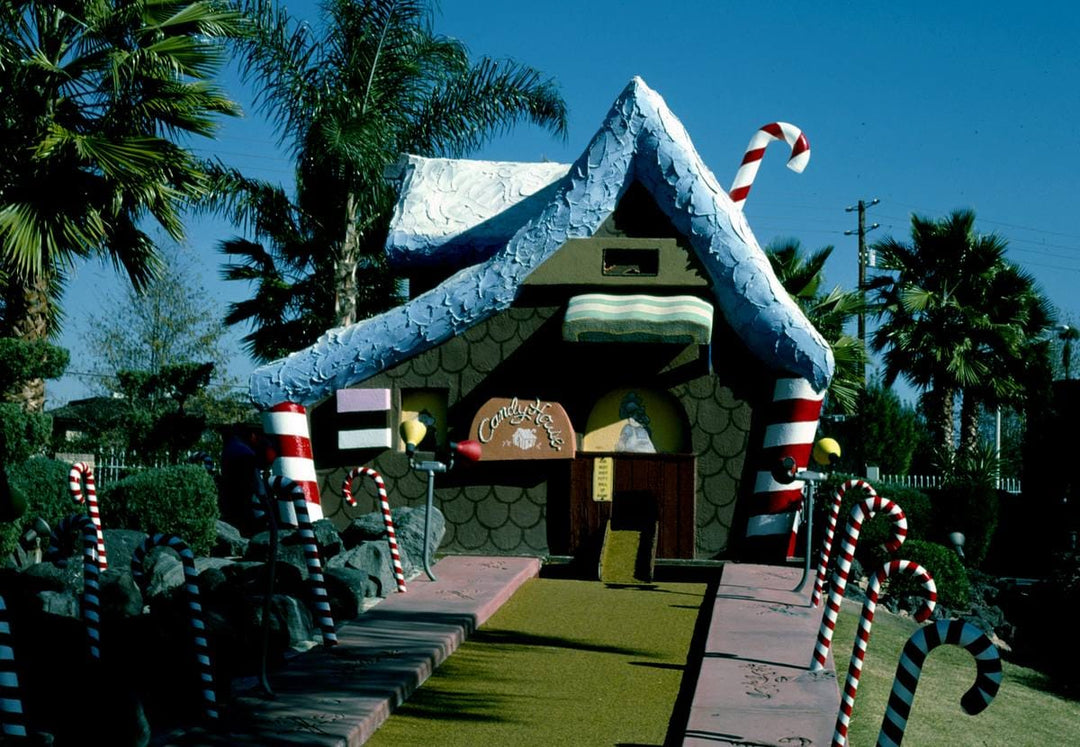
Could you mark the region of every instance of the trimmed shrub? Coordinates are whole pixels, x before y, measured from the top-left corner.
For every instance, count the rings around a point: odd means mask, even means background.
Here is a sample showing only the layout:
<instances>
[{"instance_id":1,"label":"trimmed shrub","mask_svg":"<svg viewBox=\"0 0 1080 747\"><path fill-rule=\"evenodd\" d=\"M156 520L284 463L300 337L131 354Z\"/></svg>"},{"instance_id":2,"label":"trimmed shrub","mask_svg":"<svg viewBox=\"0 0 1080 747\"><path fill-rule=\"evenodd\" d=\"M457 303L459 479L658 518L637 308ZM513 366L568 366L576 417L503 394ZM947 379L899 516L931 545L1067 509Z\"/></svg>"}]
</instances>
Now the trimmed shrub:
<instances>
[{"instance_id":1,"label":"trimmed shrub","mask_svg":"<svg viewBox=\"0 0 1080 747\"><path fill-rule=\"evenodd\" d=\"M43 452L51 436L52 416L42 413L24 411L17 403L0 403L0 464L17 464Z\"/></svg>"},{"instance_id":2,"label":"trimmed shrub","mask_svg":"<svg viewBox=\"0 0 1080 747\"><path fill-rule=\"evenodd\" d=\"M174 534L182 538L196 554L208 555L216 538L216 522L218 518L217 489L213 479L201 465L178 465L169 467L148 469L109 485L99 498L103 523L106 527L134 529L151 534L160 532Z\"/></svg>"},{"instance_id":3,"label":"trimmed shrub","mask_svg":"<svg viewBox=\"0 0 1080 747\"><path fill-rule=\"evenodd\" d=\"M918 563L924 567L934 579L940 604L953 609L964 610L970 605L971 586L965 567L954 550L933 542L908 539L895 557ZM923 596L922 586L909 575L889 578L887 592L890 597L897 598L913 595ZM879 546L874 550L875 562L867 568L868 573L878 571L888 559Z\"/></svg>"},{"instance_id":4,"label":"trimmed shrub","mask_svg":"<svg viewBox=\"0 0 1080 747\"><path fill-rule=\"evenodd\" d=\"M999 501L997 490L984 482L959 480L934 492L931 498L937 536L943 539L951 531L961 531L965 536L964 552L966 565L972 568L980 567L987 555L998 523Z\"/></svg>"},{"instance_id":5,"label":"trimmed shrub","mask_svg":"<svg viewBox=\"0 0 1080 747\"><path fill-rule=\"evenodd\" d=\"M10 489L13 494L17 493L26 506L25 511L18 520L10 522L0 522L0 559L13 551L20 536L32 523L35 517L41 517L53 528L64 516L87 510L74 503L68 490L68 475L71 467L67 462L41 457L36 457L6 469Z\"/></svg>"}]
</instances>

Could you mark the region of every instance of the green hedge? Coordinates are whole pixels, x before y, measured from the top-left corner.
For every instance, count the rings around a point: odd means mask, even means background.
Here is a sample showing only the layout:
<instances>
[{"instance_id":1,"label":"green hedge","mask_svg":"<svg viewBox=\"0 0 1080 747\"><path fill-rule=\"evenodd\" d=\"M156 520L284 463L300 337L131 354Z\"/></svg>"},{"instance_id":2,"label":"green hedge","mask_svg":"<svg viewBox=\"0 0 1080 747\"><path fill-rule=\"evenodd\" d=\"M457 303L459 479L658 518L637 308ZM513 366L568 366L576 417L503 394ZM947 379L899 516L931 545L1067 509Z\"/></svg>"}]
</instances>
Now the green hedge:
<instances>
[{"instance_id":1,"label":"green hedge","mask_svg":"<svg viewBox=\"0 0 1080 747\"><path fill-rule=\"evenodd\" d=\"M932 530L932 507L929 497L921 491L867 480L879 495L896 503L904 511L908 526L908 541L928 539ZM864 565L875 562L871 554L874 547L882 546L892 535L892 522L885 516L876 516L872 521L863 524L855 552L856 558ZM821 541L833 498L841 484L853 476L847 475L834 475L819 486L815 501L816 510L815 521L818 549ZM851 489L845 492L838 518L832 556L835 559L852 507L868 497L864 490Z\"/></svg>"},{"instance_id":2,"label":"green hedge","mask_svg":"<svg viewBox=\"0 0 1080 747\"><path fill-rule=\"evenodd\" d=\"M963 563L955 551L940 544L910 538L893 557L918 563L924 567L934 579L940 604L955 609L964 610L969 606L971 589L969 579ZM921 585L908 575L890 578L888 582L888 595L895 597L924 594ZM881 568L888 559L879 547L874 552L876 563L866 568L869 573Z\"/></svg>"},{"instance_id":3,"label":"green hedge","mask_svg":"<svg viewBox=\"0 0 1080 747\"><path fill-rule=\"evenodd\" d=\"M111 484L102 493L100 501L103 524L107 527L135 529L151 534L159 532L177 535L185 541L198 556L208 554L216 539L216 523L218 516L217 489L213 479L201 465L180 465L168 467L149 469Z\"/></svg>"},{"instance_id":4,"label":"green hedge","mask_svg":"<svg viewBox=\"0 0 1080 747\"><path fill-rule=\"evenodd\" d=\"M19 464L44 451L51 435L52 417L44 413L26 412L19 405L12 403L0 403L0 464Z\"/></svg>"},{"instance_id":5,"label":"green hedge","mask_svg":"<svg viewBox=\"0 0 1080 747\"><path fill-rule=\"evenodd\" d=\"M979 568L989 552L991 541L997 528L1000 502L997 491L994 487L972 481L959 481L934 491L931 495L934 512L934 520L940 537L944 538L949 532L960 531L965 535L964 551L966 564L972 568Z\"/></svg>"},{"instance_id":6,"label":"green hedge","mask_svg":"<svg viewBox=\"0 0 1080 747\"><path fill-rule=\"evenodd\" d=\"M70 463L42 457L36 457L16 465L7 467L6 471L10 490L26 503L26 508L21 517L12 522L0 522L0 558L4 558L13 551L23 531L32 524L34 518L40 516L53 528L63 517L87 510L73 502L68 489L68 477L71 467Z\"/></svg>"}]
</instances>

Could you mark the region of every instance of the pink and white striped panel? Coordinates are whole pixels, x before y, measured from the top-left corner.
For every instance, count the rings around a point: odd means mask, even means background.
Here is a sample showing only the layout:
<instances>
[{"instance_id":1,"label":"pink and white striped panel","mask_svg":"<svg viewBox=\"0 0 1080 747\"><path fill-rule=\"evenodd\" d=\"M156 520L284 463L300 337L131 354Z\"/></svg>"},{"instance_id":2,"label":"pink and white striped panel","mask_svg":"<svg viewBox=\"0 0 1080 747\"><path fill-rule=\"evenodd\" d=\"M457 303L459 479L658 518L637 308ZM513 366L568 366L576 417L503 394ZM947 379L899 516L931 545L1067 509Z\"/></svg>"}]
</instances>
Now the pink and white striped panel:
<instances>
[{"instance_id":1,"label":"pink and white striped panel","mask_svg":"<svg viewBox=\"0 0 1080 747\"><path fill-rule=\"evenodd\" d=\"M323 518L321 503L310 438L310 432L306 409L301 405L289 402L285 402L274 406L262 414L264 432L272 437L278 455L271 466L271 475L286 477L301 486L308 508L310 520L315 521ZM281 520L291 525L296 525L295 513L290 504L283 502L279 505Z\"/></svg>"},{"instance_id":2,"label":"pink and white striped panel","mask_svg":"<svg viewBox=\"0 0 1080 747\"><path fill-rule=\"evenodd\" d=\"M757 554L777 555L776 561L794 556L804 481L797 480L789 484L779 483L773 479L772 470L785 457L792 456L798 468L807 468L817 428L824 394L816 392L806 380L799 378L779 378L775 386L772 401L769 406L763 443L755 458L756 475L751 507L746 533L748 546Z\"/></svg>"}]
</instances>

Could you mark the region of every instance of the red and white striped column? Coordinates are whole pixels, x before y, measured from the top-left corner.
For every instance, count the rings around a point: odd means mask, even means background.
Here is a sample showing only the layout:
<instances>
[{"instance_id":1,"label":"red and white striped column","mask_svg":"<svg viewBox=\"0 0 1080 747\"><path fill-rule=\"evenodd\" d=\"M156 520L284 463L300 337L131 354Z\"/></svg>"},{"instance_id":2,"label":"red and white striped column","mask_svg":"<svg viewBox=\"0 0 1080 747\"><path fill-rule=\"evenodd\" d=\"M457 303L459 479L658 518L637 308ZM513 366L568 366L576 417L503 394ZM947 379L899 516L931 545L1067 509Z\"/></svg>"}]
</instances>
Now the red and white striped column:
<instances>
[{"instance_id":1,"label":"red and white striped column","mask_svg":"<svg viewBox=\"0 0 1080 747\"><path fill-rule=\"evenodd\" d=\"M794 556L804 482L799 480L784 485L773 478L772 469L785 457L793 457L798 468L807 468L816 432L824 395L815 391L804 378L782 378L777 380L768 413L763 445L756 457L756 477L746 534L748 550L755 556L778 561Z\"/></svg>"},{"instance_id":2,"label":"red and white striped column","mask_svg":"<svg viewBox=\"0 0 1080 747\"><path fill-rule=\"evenodd\" d=\"M283 402L262 413L263 431L274 439L277 455L271 466L271 474L288 478L301 486L308 508L310 519L315 521L323 518L306 409L301 405L289 402ZM294 509L286 502L280 502L280 519L290 525L296 525Z\"/></svg>"}]
</instances>

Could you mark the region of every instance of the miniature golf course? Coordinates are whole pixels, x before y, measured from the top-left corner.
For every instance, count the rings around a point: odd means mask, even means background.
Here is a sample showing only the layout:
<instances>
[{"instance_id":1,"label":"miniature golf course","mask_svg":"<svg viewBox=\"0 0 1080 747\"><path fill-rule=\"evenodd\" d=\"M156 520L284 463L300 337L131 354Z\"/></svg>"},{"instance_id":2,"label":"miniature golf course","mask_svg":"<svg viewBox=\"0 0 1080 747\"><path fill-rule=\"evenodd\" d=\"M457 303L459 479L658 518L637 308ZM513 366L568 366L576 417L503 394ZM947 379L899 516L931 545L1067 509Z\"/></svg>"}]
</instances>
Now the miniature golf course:
<instances>
[{"instance_id":1,"label":"miniature golf course","mask_svg":"<svg viewBox=\"0 0 1080 747\"><path fill-rule=\"evenodd\" d=\"M385 722L368 743L376 747L408 745L589 745L616 744L663 745L677 700L699 612L708 587L703 583L605 584L597 581L539 578L527 582L483 627L478 630Z\"/></svg>"}]
</instances>

